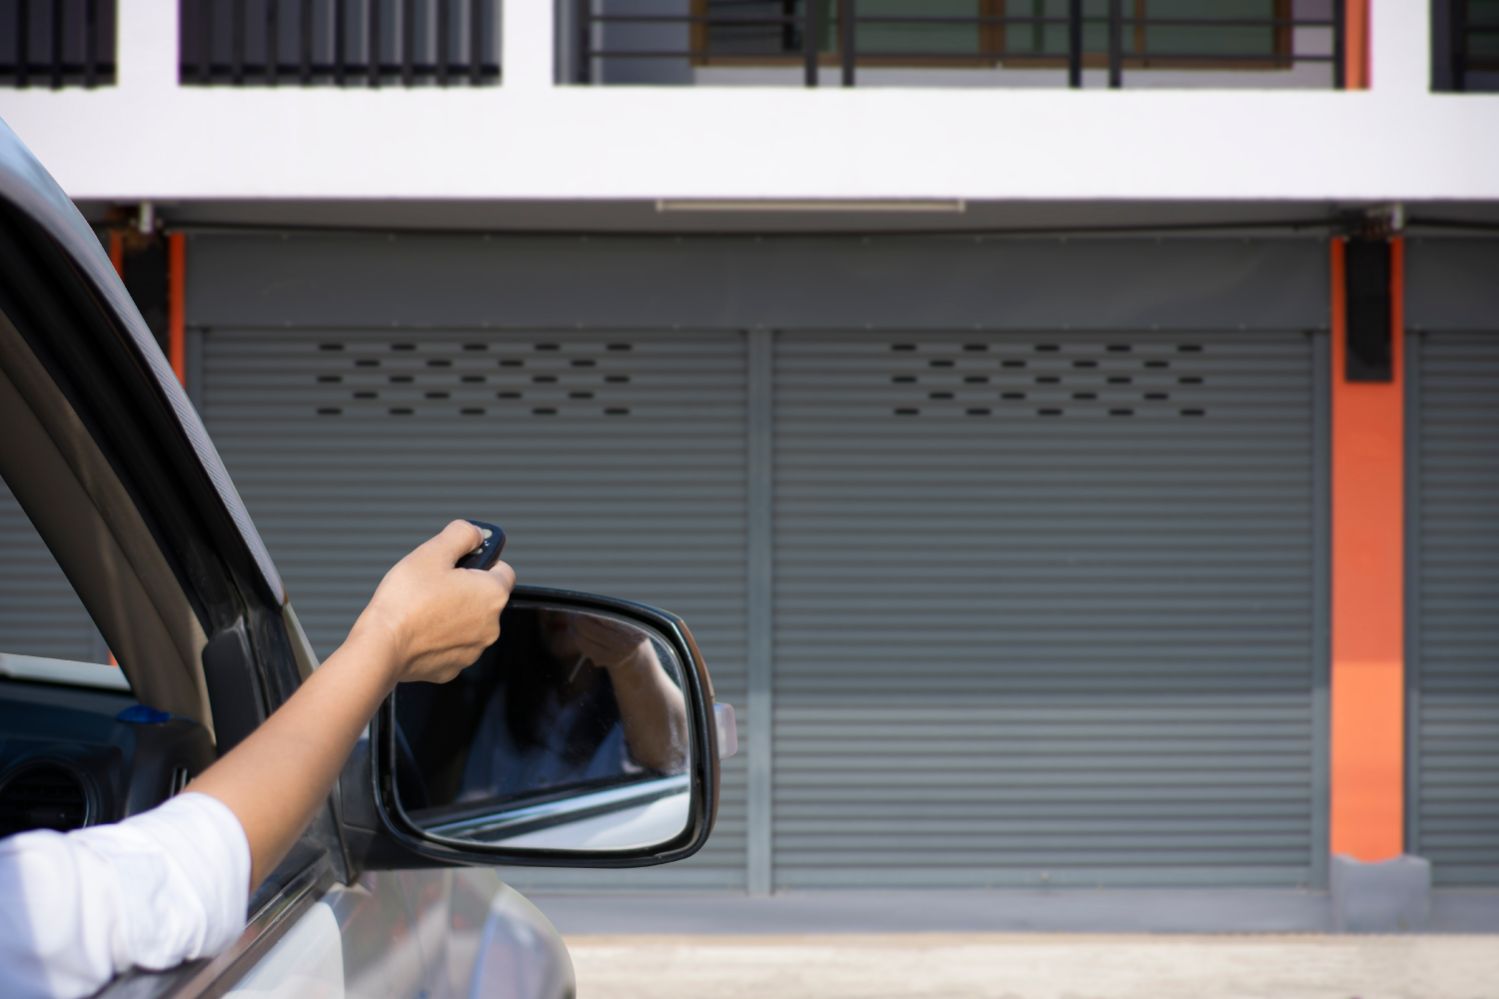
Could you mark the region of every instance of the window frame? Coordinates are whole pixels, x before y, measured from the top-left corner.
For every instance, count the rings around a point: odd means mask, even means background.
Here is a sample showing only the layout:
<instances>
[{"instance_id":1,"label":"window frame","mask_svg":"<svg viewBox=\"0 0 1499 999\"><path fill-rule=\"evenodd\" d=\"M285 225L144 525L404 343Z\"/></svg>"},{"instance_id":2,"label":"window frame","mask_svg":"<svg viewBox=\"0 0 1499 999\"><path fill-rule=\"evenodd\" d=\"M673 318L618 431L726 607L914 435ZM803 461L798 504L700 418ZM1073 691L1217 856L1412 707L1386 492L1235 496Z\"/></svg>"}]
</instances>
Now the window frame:
<instances>
[{"instance_id":1,"label":"window frame","mask_svg":"<svg viewBox=\"0 0 1499 999\"><path fill-rule=\"evenodd\" d=\"M1009 0L978 0L980 19L977 25L981 51L976 55L916 56L857 54L855 66L867 68L1065 68L1068 64L1067 56L1015 54L1005 52L1007 36L1013 29L998 19L1006 17ZM1251 70L1288 69L1294 65L1293 25L1285 24L1274 27L1274 49L1268 56L1222 59L1163 56L1125 56L1120 60L1124 69ZM801 53L715 55L710 50L709 26L705 20L712 0L691 0L690 63L694 67L793 67L805 64ZM1137 23L1125 29L1133 35L1133 49L1144 50L1149 26L1140 22L1147 18L1150 0L1133 0L1132 17ZM838 68L843 63L839 44L840 32L833 28L830 51L820 51L816 62L822 68ZM1084 51L1081 65L1088 69L1108 68L1109 58L1107 52ZM1273 0L1272 19L1289 22L1294 12L1294 0ZM842 15L846 0L834 0L834 27Z\"/></svg>"},{"instance_id":2,"label":"window frame","mask_svg":"<svg viewBox=\"0 0 1499 999\"><path fill-rule=\"evenodd\" d=\"M1294 65L1293 25L1282 25L1274 28L1274 51L1265 57L1248 57L1229 59L1211 59L1162 55L1153 56L1123 55L1119 63L1123 69L1167 69L1236 71L1249 70L1287 69ZM1125 33L1133 36L1131 47L1136 51L1145 50L1150 25L1143 23L1149 16L1149 0L1132 0L1132 10L1129 15L1135 22L1133 26L1125 25ZM1034 68L1064 68L1069 63L1066 56L1036 55L1010 55L1001 57L1000 65ZM1086 69L1106 69L1109 65L1108 53L1084 50L1080 64ZM1294 13L1294 0L1274 0L1271 16L1276 21L1289 21ZM998 50L1003 52L1007 27L1002 23L995 26L998 32ZM1005 15L1007 0L991 0L998 6L1000 18Z\"/></svg>"}]
</instances>

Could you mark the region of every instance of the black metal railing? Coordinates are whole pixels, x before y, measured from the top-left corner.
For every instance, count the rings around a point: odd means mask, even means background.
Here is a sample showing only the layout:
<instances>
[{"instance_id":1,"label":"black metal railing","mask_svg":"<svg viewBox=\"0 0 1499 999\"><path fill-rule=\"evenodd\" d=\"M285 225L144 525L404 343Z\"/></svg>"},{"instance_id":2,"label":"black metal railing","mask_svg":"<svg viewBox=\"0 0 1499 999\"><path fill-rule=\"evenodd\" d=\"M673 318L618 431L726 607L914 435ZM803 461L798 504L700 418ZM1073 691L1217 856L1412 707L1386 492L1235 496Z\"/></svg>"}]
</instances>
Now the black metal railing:
<instances>
[{"instance_id":1,"label":"black metal railing","mask_svg":"<svg viewBox=\"0 0 1499 999\"><path fill-rule=\"evenodd\" d=\"M351 86L481 85L497 83L500 75L500 0L180 0L180 82L189 85L246 85Z\"/></svg>"},{"instance_id":2,"label":"black metal railing","mask_svg":"<svg viewBox=\"0 0 1499 999\"><path fill-rule=\"evenodd\" d=\"M55 89L70 86L96 87L116 82L116 0L0 0L0 84L17 87L43 86Z\"/></svg>"},{"instance_id":3,"label":"black metal railing","mask_svg":"<svg viewBox=\"0 0 1499 999\"><path fill-rule=\"evenodd\" d=\"M1434 36L1439 46L1434 64L1438 90L1494 92L1499 89L1499 0L1440 0L1434 8Z\"/></svg>"},{"instance_id":4,"label":"black metal railing","mask_svg":"<svg viewBox=\"0 0 1499 999\"><path fill-rule=\"evenodd\" d=\"M566 76L574 82L686 82L699 67L800 66L802 83L818 87L829 70L842 86L855 86L861 70L893 67L1063 70L1068 87L1083 87L1087 69L1102 71L1108 87L1122 87L1127 73L1136 70L1284 70L1320 64L1317 80L1330 87L1343 86L1344 0L1222 0L1210 5L1193 0L563 0L570 5L571 64ZM654 71L627 68L650 63Z\"/></svg>"}]
</instances>

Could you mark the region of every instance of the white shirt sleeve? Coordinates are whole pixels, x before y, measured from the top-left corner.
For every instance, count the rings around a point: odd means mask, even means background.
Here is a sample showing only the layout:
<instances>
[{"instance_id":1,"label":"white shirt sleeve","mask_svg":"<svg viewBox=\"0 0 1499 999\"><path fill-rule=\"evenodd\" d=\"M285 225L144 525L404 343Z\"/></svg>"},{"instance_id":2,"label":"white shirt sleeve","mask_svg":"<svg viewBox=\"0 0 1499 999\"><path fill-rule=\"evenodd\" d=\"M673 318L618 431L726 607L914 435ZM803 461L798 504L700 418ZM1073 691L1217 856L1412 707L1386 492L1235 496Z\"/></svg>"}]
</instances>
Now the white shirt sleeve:
<instances>
[{"instance_id":1,"label":"white shirt sleeve","mask_svg":"<svg viewBox=\"0 0 1499 999\"><path fill-rule=\"evenodd\" d=\"M65 833L37 830L0 841L0 988L6 996L86 996L132 966L156 970L217 953L235 940L245 924L251 853L242 827L229 808L213 797L190 792L122 822Z\"/></svg>"}]
</instances>

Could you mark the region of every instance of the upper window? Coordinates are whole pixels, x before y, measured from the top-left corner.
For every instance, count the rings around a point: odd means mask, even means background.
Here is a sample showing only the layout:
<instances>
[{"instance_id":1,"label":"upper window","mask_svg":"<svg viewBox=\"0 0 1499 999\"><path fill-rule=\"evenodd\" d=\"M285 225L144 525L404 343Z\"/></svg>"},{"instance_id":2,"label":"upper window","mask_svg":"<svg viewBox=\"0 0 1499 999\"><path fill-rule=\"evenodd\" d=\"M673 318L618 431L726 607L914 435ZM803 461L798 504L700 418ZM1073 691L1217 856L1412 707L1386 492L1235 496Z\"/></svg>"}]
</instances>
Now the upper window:
<instances>
[{"instance_id":1,"label":"upper window","mask_svg":"<svg viewBox=\"0 0 1499 999\"><path fill-rule=\"evenodd\" d=\"M116 0L0 0L0 85L18 87L93 87L115 83L116 66Z\"/></svg>"},{"instance_id":2,"label":"upper window","mask_svg":"<svg viewBox=\"0 0 1499 999\"><path fill-rule=\"evenodd\" d=\"M440 86L493 84L499 81L500 0L180 0L180 81L190 85L221 84L233 85Z\"/></svg>"},{"instance_id":3,"label":"upper window","mask_svg":"<svg viewBox=\"0 0 1499 999\"><path fill-rule=\"evenodd\" d=\"M1086 66L1104 65L1110 54L1112 37L1126 68L1181 67L1226 69L1282 67L1293 56L1292 19L1294 14L1292 0L1219 0L1208 6L1197 0L1120 0L1117 29L1111 24L1108 0L1085 0L1080 38ZM1034 56L1065 60L1069 52L1068 0L992 0L998 17L1034 18L1001 24L996 30L998 50L1007 58Z\"/></svg>"},{"instance_id":4,"label":"upper window","mask_svg":"<svg viewBox=\"0 0 1499 999\"><path fill-rule=\"evenodd\" d=\"M1069 0L857 0L850 40L842 23L850 5L839 0L814 0L821 7L808 12L805 0L752 0L727 5L720 0L694 0L694 16L699 18L700 63L804 56L809 29L816 33L816 48L823 56L836 56L851 40L857 60L893 64L924 65L1067 59L1072 41ZM1120 0L1117 36L1121 54L1132 66L1171 65L1233 66L1271 64L1290 56L1292 0L1220 0L1207 9L1196 0ZM1111 48L1110 0L1084 0L1078 42L1088 65L1103 65Z\"/></svg>"},{"instance_id":5,"label":"upper window","mask_svg":"<svg viewBox=\"0 0 1499 999\"><path fill-rule=\"evenodd\" d=\"M1433 0L1433 89L1440 91L1499 93L1499 0Z\"/></svg>"},{"instance_id":6,"label":"upper window","mask_svg":"<svg viewBox=\"0 0 1499 999\"><path fill-rule=\"evenodd\" d=\"M1123 86L1125 76L1140 71L1140 85L1160 85L1164 70L1204 74L1201 85L1234 85L1223 78L1239 73L1242 85L1332 86L1338 82L1343 0L1083 0L692 0L683 14L640 13L625 0L596 0L569 10L578 30L563 33L577 41L574 78L583 82L696 82L682 75L696 73L706 82L772 82L744 76L747 69L802 70L805 83L989 83L999 85ZM1170 82L1190 86L1189 78L1179 77Z\"/></svg>"}]
</instances>

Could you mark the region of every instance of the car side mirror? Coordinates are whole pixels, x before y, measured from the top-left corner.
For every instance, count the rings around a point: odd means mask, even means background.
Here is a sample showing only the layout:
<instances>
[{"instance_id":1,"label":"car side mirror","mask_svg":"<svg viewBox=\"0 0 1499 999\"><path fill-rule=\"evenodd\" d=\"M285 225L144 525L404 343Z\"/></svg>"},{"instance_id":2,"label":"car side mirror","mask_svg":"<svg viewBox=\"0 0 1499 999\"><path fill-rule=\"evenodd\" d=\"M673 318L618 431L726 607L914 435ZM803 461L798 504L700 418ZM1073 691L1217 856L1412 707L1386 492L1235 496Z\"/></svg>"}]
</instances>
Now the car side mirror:
<instances>
[{"instance_id":1,"label":"car side mirror","mask_svg":"<svg viewBox=\"0 0 1499 999\"><path fill-rule=\"evenodd\" d=\"M501 620L501 639L449 684L402 684L372 722L369 767L373 805L390 847L434 863L625 867L664 863L690 856L706 842L716 813L720 754L734 745L732 709L716 714L708 672L686 625L675 616L643 605L567 591L518 586Z\"/></svg>"}]
</instances>

